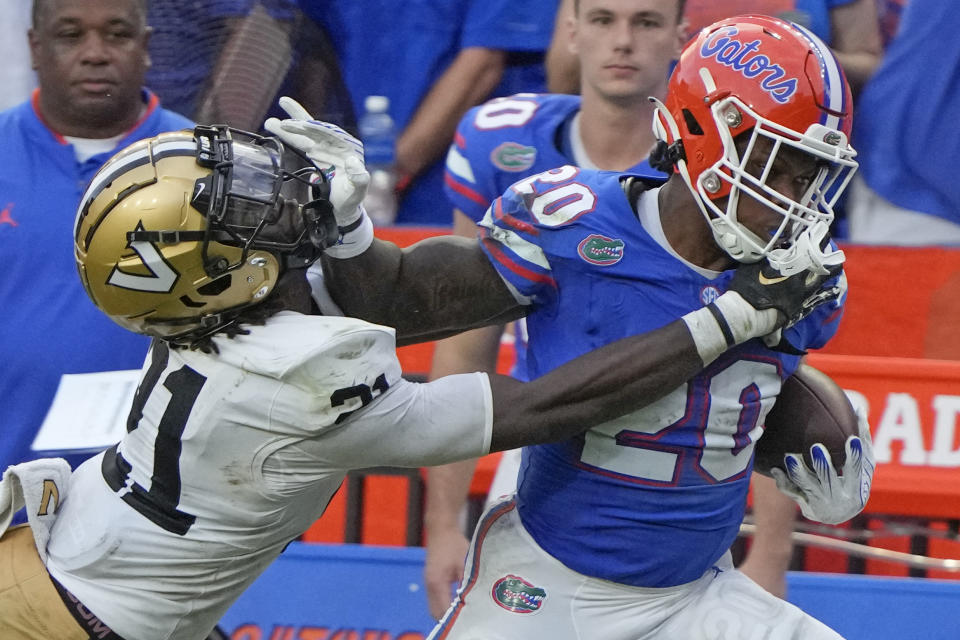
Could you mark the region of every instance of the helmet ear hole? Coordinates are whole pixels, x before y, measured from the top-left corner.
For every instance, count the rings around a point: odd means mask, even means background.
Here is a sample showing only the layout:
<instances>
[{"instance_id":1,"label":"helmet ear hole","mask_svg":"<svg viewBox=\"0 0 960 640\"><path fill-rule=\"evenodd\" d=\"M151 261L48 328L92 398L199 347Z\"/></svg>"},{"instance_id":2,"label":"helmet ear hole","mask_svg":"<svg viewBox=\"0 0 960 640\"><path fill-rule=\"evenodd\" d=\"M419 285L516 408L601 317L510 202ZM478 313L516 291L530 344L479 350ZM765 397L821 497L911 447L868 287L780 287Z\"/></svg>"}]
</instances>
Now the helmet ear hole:
<instances>
[{"instance_id":1,"label":"helmet ear hole","mask_svg":"<svg viewBox=\"0 0 960 640\"><path fill-rule=\"evenodd\" d=\"M231 274L227 274L198 288L197 292L202 295L207 296L216 296L229 289L232 283L232 278Z\"/></svg>"},{"instance_id":2,"label":"helmet ear hole","mask_svg":"<svg viewBox=\"0 0 960 640\"><path fill-rule=\"evenodd\" d=\"M682 109L682 114L686 127L691 135L702 135L705 133L690 110L686 109Z\"/></svg>"}]
</instances>

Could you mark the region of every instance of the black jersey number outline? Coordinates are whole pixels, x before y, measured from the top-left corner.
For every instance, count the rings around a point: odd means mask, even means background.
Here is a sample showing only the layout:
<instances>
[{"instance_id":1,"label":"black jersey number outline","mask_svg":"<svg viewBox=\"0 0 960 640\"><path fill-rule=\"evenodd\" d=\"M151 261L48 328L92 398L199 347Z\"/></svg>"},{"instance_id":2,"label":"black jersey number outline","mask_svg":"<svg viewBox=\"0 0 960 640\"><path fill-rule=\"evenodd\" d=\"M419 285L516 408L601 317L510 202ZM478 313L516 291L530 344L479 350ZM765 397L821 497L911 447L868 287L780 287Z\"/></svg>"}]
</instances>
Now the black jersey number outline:
<instances>
[{"instance_id":1,"label":"black jersey number outline","mask_svg":"<svg viewBox=\"0 0 960 640\"><path fill-rule=\"evenodd\" d=\"M162 385L172 394L161 418L154 447L154 462L149 491L136 482L130 482L129 477L132 467L123 457L115 445L106 451L101 468L104 479L113 491L118 492L129 485L129 491L120 496L126 503L159 527L178 535L185 535L197 517L179 510L181 486L179 460L182 450L181 438L191 411L206 380L204 376L186 365L167 375ZM169 356L168 345L156 340L153 345L151 363L136 393L127 422L127 433L131 432L139 426L145 405L167 367Z\"/></svg>"},{"instance_id":2,"label":"black jersey number outline","mask_svg":"<svg viewBox=\"0 0 960 640\"><path fill-rule=\"evenodd\" d=\"M376 379L372 387L363 383L349 387L338 389L331 395L330 399L332 408L344 405L346 401L355 398L359 398L361 403L361 408L373 401L375 391L378 395L387 391L389 387L385 374L380 374ZM357 410L356 409L339 414L334 423L339 424Z\"/></svg>"}]
</instances>

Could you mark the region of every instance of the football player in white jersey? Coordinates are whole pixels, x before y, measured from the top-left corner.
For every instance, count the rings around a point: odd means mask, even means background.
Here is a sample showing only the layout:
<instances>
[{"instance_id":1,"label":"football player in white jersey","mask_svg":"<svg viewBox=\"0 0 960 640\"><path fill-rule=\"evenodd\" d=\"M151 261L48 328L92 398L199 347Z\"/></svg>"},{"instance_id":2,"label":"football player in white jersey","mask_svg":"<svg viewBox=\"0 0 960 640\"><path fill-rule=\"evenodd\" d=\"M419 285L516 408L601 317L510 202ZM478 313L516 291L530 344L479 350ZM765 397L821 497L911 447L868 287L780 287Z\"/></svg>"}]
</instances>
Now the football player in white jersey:
<instances>
[{"instance_id":1,"label":"football player in white jersey","mask_svg":"<svg viewBox=\"0 0 960 640\"><path fill-rule=\"evenodd\" d=\"M74 240L79 274L93 303L127 329L154 337L121 442L84 463L71 474L54 458L8 468L0 489L0 636L5 640L196 640L205 636L242 591L320 515L350 469L384 465L416 467L443 463L517 446L560 440L643 406L689 378L732 346L769 333L820 300L824 276L797 275L764 285L758 265L744 268L732 291L654 331L610 344L530 383L476 372L419 384L404 380L395 354L395 329L333 314L319 281L313 298L306 270L325 248L332 268L367 248L372 238L370 222L357 209L366 179L361 148L340 131L314 123L342 145L328 148L339 159L352 146L351 161L336 168L347 175L329 185L317 169L288 170L280 141L215 126L164 134L128 147L105 164L88 187L78 209ZM418 248L397 286L429 277L436 287L407 299L371 290L386 315L402 315L399 332L404 341L448 335L456 329L519 316L525 309L474 241L448 238ZM26 503L30 525L6 531L12 512ZM437 281L438 264L458 265L465 273ZM435 316L426 327L417 316L428 308Z\"/></svg>"},{"instance_id":2,"label":"football player in white jersey","mask_svg":"<svg viewBox=\"0 0 960 640\"><path fill-rule=\"evenodd\" d=\"M570 363L573 357L629 334L654 330L729 293L745 267L758 268L762 287L799 277L826 278L823 292L831 301L793 316L782 330L740 344L649 407L564 441L525 447L517 496L488 509L473 538L464 585L432 637L467 639L739 640L744 638L837 640L838 634L793 606L769 594L730 565L729 550L742 520L755 445L769 410L806 349L820 347L833 335L843 309L842 253L826 239L835 204L856 167L849 136L852 106L845 78L829 48L800 26L764 16L739 16L705 28L682 52L664 103L657 101L654 126L659 143L654 164L672 172L667 181L565 166L519 180L491 204L481 224L481 249L524 307L530 338L527 365L531 380ZM363 215L340 194L333 203L353 256L328 272L329 291L346 312L404 328L404 333L428 332L441 280L454 300L480 294L485 276L452 259L440 267L423 244L401 251L364 233ZM772 474L808 517L827 523L843 522L864 508L872 481L873 461L868 427L862 420L859 435L848 438L846 459L839 471L822 448L814 447L815 473L794 453ZM329 161L328 128L296 117L268 124L268 128L319 161ZM332 191L363 186L362 167L341 158ZM417 305L382 305L388 294Z\"/></svg>"}]
</instances>

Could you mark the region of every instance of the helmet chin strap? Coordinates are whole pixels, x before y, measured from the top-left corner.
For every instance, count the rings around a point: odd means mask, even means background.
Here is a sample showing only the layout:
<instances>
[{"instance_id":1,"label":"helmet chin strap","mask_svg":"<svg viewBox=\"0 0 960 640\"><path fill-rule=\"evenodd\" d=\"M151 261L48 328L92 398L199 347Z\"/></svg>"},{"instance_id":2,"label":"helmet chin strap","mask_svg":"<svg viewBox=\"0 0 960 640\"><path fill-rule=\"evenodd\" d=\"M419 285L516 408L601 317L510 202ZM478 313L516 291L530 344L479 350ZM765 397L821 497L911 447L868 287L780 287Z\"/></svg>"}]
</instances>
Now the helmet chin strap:
<instances>
[{"instance_id":1,"label":"helmet chin strap","mask_svg":"<svg viewBox=\"0 0 960 640\"><path fill-rule=\"evenodd\" d=\"M825 275L829 273L828 268L844 264L845 256L842 250L831 248L829 241L829 223L825 221L817 221L801 233L797 240L791 247L784 249L775 249L770 252L769 261L772 266L784 275L791 275L804 271Z\"/></svg>"}]
</instances>

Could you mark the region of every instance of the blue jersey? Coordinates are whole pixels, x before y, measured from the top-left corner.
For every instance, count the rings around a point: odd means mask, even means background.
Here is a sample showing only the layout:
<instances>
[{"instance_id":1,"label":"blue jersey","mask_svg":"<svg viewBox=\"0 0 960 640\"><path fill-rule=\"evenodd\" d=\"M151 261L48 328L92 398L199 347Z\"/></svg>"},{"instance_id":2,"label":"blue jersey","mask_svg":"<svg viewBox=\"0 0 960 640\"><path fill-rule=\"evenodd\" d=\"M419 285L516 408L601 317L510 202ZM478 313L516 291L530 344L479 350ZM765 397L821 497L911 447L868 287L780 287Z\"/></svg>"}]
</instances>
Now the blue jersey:
<instances>
[{"instance_id":1,"label":"blue jersey","mask_svg":"<svg viewBox=\"0 0 960 640\"><path fill-rule=\"evenodd\" d=\"M517 498L518 510L525 527L542 548L579 573L635 586L664 588L699 578L733 543L742 520L753 461L753 446L784 379L799 365L799 356L770 349L760 340L752 340L724 354L691 380L648 407L563 442L524 448ZM654 213L638 217L623 191L620 173L589 171L567 166L518 182L493 204L481 224L486 229L482 247L502 276L534 305L527 319L529 338L527 361L529 378L537 377L580 355L625 336L652 331L709 302L725 291L734 271L716 273L694 268L663 246L655 191L646 192L639 205ZM797 350L819 347L834 333L842 307L825 305L784 334Z\"/></svg>"},{"instance_id":2,"label":"blue jersey","mask_svg":"<svg viewBox=\"0 0 960 640\"><path fill-rule=\"evenodd\" d=\"M960 190L954 172L960 160L960 127L942 125L960 120L960 41L955 35L960 28L960 12L955 4L928 0L910 0L904 9L898 34L887 49L880 65L863 90L857 104L852 143L859 152L860 174L868 185L882 197L900 207L933 215L960 225Z\"/></svg>"},{"instance_id":3,"label":"blue jersey","mask_svg":"<svg viewBox=\"0 0 960 640\"><path fill-rule=\"evenodd\" d=\"M508 97L495 99L470 110L461 121L446 160L445 191L454 206L475 221L479 221L492 201L518 180L556 167L576 163L570 146L569 127L580 106L580 96L559 94L519 94ZM633 173L654 177L666 177L643 161L628 170Z\"/></svg>"},{"instance_id":4,"label":"blue jersey","mask_svg":"<svg viewBox=\"0 0 960 640\"><path fill-rule=\"evenodd\" d=\"M46 126L38 116L33 99L0 114L0 210L0 254L4 261L4 274L0 281L0 412L0 469L36 456L29 448L52 400L62 374L140 368L148 347L148 339L119 327L94 306L82 288L75 263L72 233L78 204L88 181L112 153L101 153L78 163L73 146ZM161 108L155 95L145 92L147 111L139 123L119 141L117 149L160 132L194 126L187 119ZM68 458L74 465L85 456Z\"/></svg>"},{"instance_id":5,"label":"blue jersey","mask_svg":"<svg viewBox=\"0 0 960 640\"><path fill-rule=\"evenodd\" d=\"M541 91L545 89L543 55L549 44L559 0L408 0L401 5L394 0L335 0L331 2L314 2L315 9L305 11L326 26L339 55L344 79L353 100L356 113L361 113L367 95L386 95L390 100L390 112L400 132L406 127L428 92L464 48L479 47L508 52L506 66L500 83L489 95L504 96L523 91ZM443 162L438 160L422 171L404 194L399 204L397 224L450 225L449 211L437 205L437 195L442 190Z\"/></svg>"}]
</instances>

